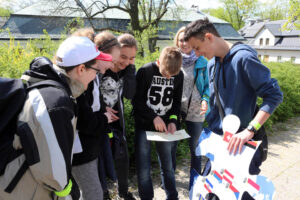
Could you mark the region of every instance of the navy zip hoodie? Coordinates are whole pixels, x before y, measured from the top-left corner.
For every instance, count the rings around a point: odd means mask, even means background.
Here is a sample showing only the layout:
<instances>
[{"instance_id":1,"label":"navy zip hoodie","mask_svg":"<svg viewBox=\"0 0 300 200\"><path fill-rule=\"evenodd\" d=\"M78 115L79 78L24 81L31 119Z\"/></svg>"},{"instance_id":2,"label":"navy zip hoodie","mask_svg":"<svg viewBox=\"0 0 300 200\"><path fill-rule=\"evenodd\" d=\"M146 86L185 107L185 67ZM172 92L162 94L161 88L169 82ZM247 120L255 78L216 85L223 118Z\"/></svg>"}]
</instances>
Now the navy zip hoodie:
<instances>
[{"instance_id":1,"label":"navy zip hoodie","mask_svg":"<svg viewBox=\"0 0 300 200\"><path fill-rule=\"evenodd\" d=\"M283 100L283 95L276 80L270 77L270 70L260 62L257 56L257 52L249 46L244 44L239 44L233 46L224 58L222 63L220 63L220 59L216 57L210 60L208 64L208 69L209 75L211 96L210 97L210 106L211 110L206 119L208 121L210 130L218 134L223 134L222 129L222 123L217 105L213 83L214 68L216 67L216 72L215 77L220 98L220 101L225 113L225 116L229 114L235 114L241 119L241 126L240 130L246 127L252 119L253 119L256 105L257 97L262 97L263 101L262 105L260 106L260 110L272 114L275 109Z\"/></svg>"}]
</instances>

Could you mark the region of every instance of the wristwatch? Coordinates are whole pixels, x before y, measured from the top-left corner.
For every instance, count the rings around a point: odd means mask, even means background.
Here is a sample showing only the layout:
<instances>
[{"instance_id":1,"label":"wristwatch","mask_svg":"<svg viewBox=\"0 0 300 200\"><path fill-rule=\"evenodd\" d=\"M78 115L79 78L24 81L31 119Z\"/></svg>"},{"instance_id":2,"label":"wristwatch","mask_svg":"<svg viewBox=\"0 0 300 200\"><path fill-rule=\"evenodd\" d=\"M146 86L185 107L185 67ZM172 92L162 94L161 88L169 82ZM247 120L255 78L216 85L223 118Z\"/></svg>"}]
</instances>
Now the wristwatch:
<instances>
[{"instance_id":1,"label":"wristwatch","mask_svg":"<svg viewBox=\"0 0 300 200\"><path fill-rule=\"evenodd\" d=\"M257 132L257 131L253 125L249 124L246 129L254 133L255 135Z\"/></svg>"}]
</instances>

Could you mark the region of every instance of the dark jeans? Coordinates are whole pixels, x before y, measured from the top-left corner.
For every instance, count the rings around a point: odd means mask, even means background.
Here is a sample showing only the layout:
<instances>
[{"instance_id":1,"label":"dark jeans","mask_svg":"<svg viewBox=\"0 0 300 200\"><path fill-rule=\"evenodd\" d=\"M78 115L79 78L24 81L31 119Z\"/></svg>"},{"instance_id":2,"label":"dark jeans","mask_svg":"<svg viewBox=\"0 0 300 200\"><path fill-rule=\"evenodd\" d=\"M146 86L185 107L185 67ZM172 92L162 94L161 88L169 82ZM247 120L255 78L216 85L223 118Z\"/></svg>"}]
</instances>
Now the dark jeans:
<instances>
[{"instance_id":1,"label":"dark jeans","mask_svg":"<svg viewBox=\"0 0 300 200\"><path fill-rule=\"evenodd\" d=\"M139 195L141 199L152 199L154 196L153 188L150 171L151 171L151 141L146 140L146 131L136 128L135 133L135 146L137 167L138 187ZM163 177L164 187L167 196L167 200L178 200L178 193L176 189L175 176L174 170L173 168L171 151L172 143L170 142L155 142L157 152L162 171Z\"/></svg>"},{"instance_id":2,"label":"dark jeans","mask_svg":"<svg viewBox=\"0 0 300 200\"><path fill-rule=\"evenodd\" d=\"M114 147L114 151L121 151L119 152L114 152L114 161L117 176L118 184L118 192L121 194L127 194L128 190L128 186L129 170L129 159L127 142L126 140L122 140L120 144L120 142L116 142L117 138L115 137L116 135L114 131L114 145L118 145L118 148Z\"/></svg>"},{"instance_id":3,"label":"dark jeans","mask_svg":"<svg viewBox=\"0 0 300 200\"><path fill-rule=\"evenodd\" d=\"M202 174L201 171L201 156L196 156L195 153L199 138L203 128L203 122L195 122L187 121L185 122L186 124L187 132L190 136L189 141L189 145L191 156L191 160L190 173L191 175L191 170L194 169L196 170L198 174ZM190 175L189 188L190 189L193 182L191 181L193 181L191 177Z\"/></svg>"},{"instance_id":4,"label":"dark jeans","mask_svg":"<svg viewBox=\"0 0 300 200\"><path fill-rule=\"evenodd\" d=\"M105 134L102 138L103 140L101 144L100 154L98 158L99 159L98 168L99 176L102 188L104 192L108 191L107 183L106 179L107 177L111 179L111 180L115 182L117 180L117 176L115 170L114 161L110 144L110 140L107 134Z\"/></svg>"}]
</instances>

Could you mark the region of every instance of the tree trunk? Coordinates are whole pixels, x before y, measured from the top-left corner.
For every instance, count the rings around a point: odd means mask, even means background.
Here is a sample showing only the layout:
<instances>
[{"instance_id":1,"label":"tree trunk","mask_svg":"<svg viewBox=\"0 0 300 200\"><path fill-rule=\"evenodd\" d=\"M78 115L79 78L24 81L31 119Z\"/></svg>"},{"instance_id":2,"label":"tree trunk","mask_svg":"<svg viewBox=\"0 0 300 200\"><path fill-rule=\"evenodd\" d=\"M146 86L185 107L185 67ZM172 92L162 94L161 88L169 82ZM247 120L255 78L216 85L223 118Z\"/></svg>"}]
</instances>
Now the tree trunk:
<instances>
[{"instance_id":1,"label":"tree trunk","mask_svg":"<svg viewBox=\"0 0 300 200\"><path fill-rule=\"evenodd\" d=\"M156 49L157 37L153 38L149 38L148 41L148 46L149 50L151 53L155 52Z\"/></svg>"}]
</instances>

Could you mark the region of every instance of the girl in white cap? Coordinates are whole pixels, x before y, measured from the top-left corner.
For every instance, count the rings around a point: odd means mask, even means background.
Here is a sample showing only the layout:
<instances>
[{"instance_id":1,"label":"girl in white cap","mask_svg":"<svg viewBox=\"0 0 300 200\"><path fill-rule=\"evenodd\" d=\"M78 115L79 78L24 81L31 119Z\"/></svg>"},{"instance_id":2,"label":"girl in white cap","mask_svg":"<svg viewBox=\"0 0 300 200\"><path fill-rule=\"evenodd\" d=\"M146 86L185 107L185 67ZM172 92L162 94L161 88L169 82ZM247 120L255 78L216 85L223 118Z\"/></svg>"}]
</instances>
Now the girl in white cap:
<instances>
[{"instance_id":1,"label":"girl in white cap","mask_svg":"<svg viewBox=\"0 0 300 200\"><path fill-rule=\"evenodd\" d=\"M72 188L71 173L71 163L73 151L73 144L75 135L76 117L76 103L75 98L82 94L92 80L94 80L98 72L105 73L106 67L98 67L103 60L111 60L111 56L99 52L96 48L93 42L86 37L71 37L63 41L59 47L55 57L55 64L45 57L41 57L34 59L30 65L30 69L25 72L21 79L27 82L28 86L39 83L46 83L41 86L33 89L28 92L23 108L18 117L18 133L24 133L22 139L16 135L14 139L12 151L21 152L16 154L15 158L10 161L5 169L3 176L0 177L0 199L11 200L21 199L26 200L41 199L45 200L62 199L71 199L69 194Z\"/></svg>"}]
</instances>

